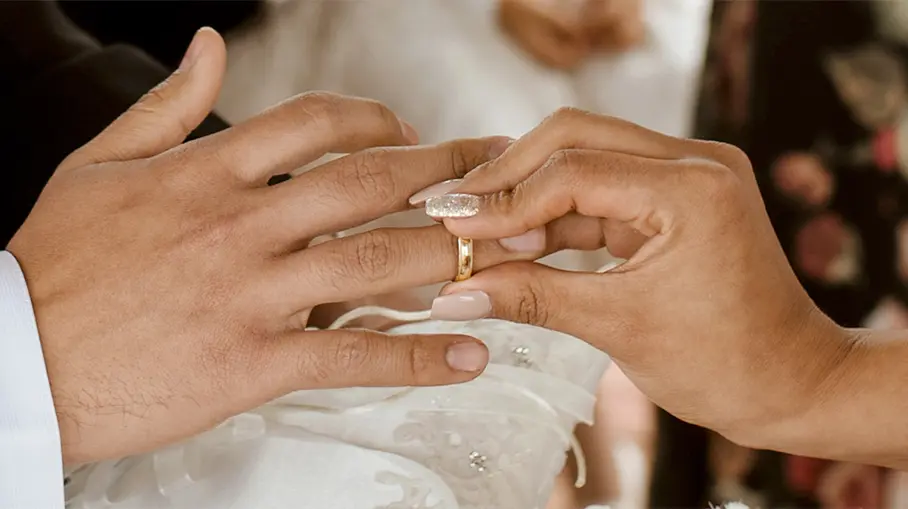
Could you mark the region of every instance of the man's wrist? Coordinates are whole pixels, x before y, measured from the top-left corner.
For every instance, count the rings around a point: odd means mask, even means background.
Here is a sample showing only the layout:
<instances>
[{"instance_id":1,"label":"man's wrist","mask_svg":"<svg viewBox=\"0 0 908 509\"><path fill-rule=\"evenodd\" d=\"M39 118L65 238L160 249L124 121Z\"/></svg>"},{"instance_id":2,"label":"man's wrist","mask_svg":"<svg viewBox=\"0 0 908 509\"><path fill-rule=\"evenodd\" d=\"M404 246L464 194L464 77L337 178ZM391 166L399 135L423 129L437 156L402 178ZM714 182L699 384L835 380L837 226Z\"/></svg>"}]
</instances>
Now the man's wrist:
<instances>
[{"instance_id":1,"label":"man's wrist","mask_svg":"<svg viewBox=\"0 0 908 509\"><path fill-rule=\"evenodd\" d=\"M0 251L0 403L0 499L5 507L33 507L50 508L63 507L61 448L59 430L44 361L44 357L27 285L19 265L11 253Z\"/></svg>"}]
</instances>

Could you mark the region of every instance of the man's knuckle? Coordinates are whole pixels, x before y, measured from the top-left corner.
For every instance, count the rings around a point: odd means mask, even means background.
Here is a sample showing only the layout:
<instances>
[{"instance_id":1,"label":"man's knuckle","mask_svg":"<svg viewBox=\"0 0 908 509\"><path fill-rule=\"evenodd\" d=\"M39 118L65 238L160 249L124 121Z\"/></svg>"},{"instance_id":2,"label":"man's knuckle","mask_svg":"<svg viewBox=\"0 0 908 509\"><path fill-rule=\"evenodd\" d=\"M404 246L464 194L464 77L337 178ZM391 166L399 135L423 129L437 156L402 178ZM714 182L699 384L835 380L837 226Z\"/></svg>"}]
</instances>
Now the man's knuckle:
<instances>
[{"instance_id":1,"label":"man's knuckle","mask_svg":"<svg viewBox=\"0 0 908 509\"><path fill-rule=\"evenodd\" d=\"M531 283L524 286L517 294L515 309L514 309L517 320L524 323L539 325L546 325L549 321L549 317L547 308L544 297L541 290L537 285Z\"/></svg>"},{"instance_id":2,"label":"man's knuckle","mask_svg":"<svg viewBox=\"0 0 908 509\"><path fill-rule=\"evenodd\" d=\"M392 174L388 160L389 153L387 149L372 149L363 151L350 158L348 167L341 180L341 186L347 191L357 204L362 204L367 196L369 203L376 203L386 208L398 199L399 185Z\"/></svg>"},{"instance_id":3,"label":"man's knuckle","mask_svg":"<svg viewBox=\"0 0 908 509\"><path fill-rule=\"evenodd\" d=\"M236 338L222 339L215 341L201 342L198 352L198 359L195 365L200 367L202 373L210 386L217 387L226 385L231 381L255 372L260 362L259 355L254 345L262 335L262 331L252 330L245 330L243 340Z\"/></svg>"},{"instance_id":4,"label":"man's knuckle","mask_svg":"<svg viewBox=\"0 0 908 509\"><path fill-rule=\"evenodd\" d=\"M414 339L408 346L407 365L408 373L412 379L419 380L423 378L424 373L426 373L432 364L431 356L429 354L425 349L419 348Z\"/></svg>"},{"instance_id":5,"label":"man's knuckle","mask_svg":"<svg viewBox=\"0 0 908 509\"><path fill-rule=\"evenodd\" d=\"M375 100L363 100L370 116L377 119L389 129L400 131L400 121L394 112L384 104Z\"/></svg>"},{"instance_id":6,"label":"man's knuckle","mask_svg":"<svg viewBox=\"0 0 908 509\"><path fill-rule=\"evenodd\" d=\"M463 143L453 142L448 147L449 164L454 177L457 178L461 178L477 166L467 153L466 148Z\"/></svg>"},{"instance_id":7,"label":"man's knuckle","mask_svg":"<svg viewBox=\"0 0 908 509\"><path fill-rule=\"evenodd\" d=\"M385 279L393 274L396 254L393 240L389 232L382 230L373 230L356 236L353 256L347 258L347 271L357 279L364 281L376 281Z\"/></svg>"},{"instance_id":8,"label":"man's knuckle","mask_svg":"<svg viewBox=\"0 0 908 509\"><path fill-rule=\"evenodd\" d=\"M361 337L352 335L339 337L334 345L333 353L334 367L337 373L346 373L358 371L368 366L371 348L370 342Z\"/></svg>"},{"instance_id":9,"label":"man's knuckle","mask_svg":"<svg viewBox=\"0 0 908 509\"><path fill-rule=\"evenodd\" d=\"M303 94L291 102L292 110L299 111L302 116L314 124L317 128L324 129L335 130L342 125L344 117L343 98L333 93L317 91Z\"/></svg>"}]
</instances>

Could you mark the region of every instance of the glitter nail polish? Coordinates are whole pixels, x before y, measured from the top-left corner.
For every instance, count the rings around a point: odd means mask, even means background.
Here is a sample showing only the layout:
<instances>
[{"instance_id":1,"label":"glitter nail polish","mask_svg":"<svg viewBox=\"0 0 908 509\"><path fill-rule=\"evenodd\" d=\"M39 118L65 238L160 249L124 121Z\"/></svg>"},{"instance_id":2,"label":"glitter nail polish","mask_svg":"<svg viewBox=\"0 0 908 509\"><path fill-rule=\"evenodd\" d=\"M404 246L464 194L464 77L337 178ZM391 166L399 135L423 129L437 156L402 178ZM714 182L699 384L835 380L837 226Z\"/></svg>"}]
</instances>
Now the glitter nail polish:
<instances>
[{"instance_id":1,"label":"glitter nail polish","mask_svg":"<svg viewBox=\"0 0 908 509\"><path fill-rule=\"evenodd\" d=\"M475 216L479 211L480 199L477 195L455 193L429 198L425 204L425 210L427 215L434 218L465 218Z\"/></svg>"}]
</instances>

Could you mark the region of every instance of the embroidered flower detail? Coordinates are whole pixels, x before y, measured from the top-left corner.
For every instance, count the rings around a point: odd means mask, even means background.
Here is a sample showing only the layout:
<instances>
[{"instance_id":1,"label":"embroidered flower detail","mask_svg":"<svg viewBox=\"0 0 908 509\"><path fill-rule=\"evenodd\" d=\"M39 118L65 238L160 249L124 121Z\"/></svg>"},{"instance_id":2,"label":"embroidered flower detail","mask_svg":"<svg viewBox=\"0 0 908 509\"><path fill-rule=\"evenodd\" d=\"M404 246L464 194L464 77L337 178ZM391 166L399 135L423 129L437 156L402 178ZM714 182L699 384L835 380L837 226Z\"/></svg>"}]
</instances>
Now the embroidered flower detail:
<instances>
[{"instance_id":1,"label":"embroidered flower detail","mask_svg":"<svg viewBox=\"0 0 908 509\"><path fill-rule=\"evenodd\" d=\"M806 275L814 279L829 283L845 283L855 281L860 274L861 247L859 238L855 231L846 225L840 216L831 212L826 212L809 220L796 234L794 244L794 259L797 267Z\"/></svg>"},{"instance_id":2,"label":"embroidered flower detail","mask_svg":"<svg viewBox=\"0 0 908 509\"><path fill-rule=\"evenodd\" d=\"M774 184L782 194L812 207L820 207L828 203L832 195L834 187L834 179L830 172L826 169L819 157L815 154L798 152L786 154L777 159L771 170L771 174Z\"/></svg>"}]
</instances>

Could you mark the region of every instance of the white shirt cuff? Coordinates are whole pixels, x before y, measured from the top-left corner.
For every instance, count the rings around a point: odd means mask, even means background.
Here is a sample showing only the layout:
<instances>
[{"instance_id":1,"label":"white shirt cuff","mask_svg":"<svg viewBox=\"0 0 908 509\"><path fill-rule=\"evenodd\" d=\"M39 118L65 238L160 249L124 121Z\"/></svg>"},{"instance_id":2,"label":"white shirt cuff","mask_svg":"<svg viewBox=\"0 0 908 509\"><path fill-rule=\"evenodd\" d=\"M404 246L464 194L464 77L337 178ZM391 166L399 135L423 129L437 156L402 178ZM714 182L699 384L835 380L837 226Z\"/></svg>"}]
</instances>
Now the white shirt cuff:
<instances>
[{"instance_id":1,"label":"white shirt cuff","mask_svg":"<svg viewBox=\"0 0 908 509\"><path fill-rule=\"evenodd\" d=\"M62 509L64 505L62 456L58 425L43 354L31 301L24 277L15 258L7 251L0 251L0 506L4 509Z\"/></svg>"}]
</instances>

